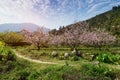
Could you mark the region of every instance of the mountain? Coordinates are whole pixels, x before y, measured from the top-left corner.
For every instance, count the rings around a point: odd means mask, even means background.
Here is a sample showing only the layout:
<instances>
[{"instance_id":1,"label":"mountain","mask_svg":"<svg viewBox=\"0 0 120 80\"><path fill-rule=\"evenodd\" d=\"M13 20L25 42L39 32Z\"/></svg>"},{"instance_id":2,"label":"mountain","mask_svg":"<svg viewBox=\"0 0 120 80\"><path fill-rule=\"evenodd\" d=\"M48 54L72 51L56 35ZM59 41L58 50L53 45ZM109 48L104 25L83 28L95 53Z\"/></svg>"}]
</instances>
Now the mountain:
<instances>
[{"instance_id":1,"label":"mountain","mask_svg":"<svg viewBox=\"0 0 120 80\"><path fill-rule=\"evenodd\" d=\"M116 6L112 8L112 10L106 12L101 14L97 15L94 17L88 20L85 20L90 24L88 25L92 28L101 28L111 32L116 35L120 35L120 6Z\"/></svg>"},{"instance_id":2,"label":"mountain","mask_svg":"<svg viewBox=\"0 0 120 80\"><path fill-rule=\"evenodd\" d=\"M81 33L83 29L85 29L89 28L88 24L84 21L83 22L79 22L72 24L65 26L67 27L61 26L59 29L59 30L54 29L48 32L51 34L56 35L61 35L67 31L71 31L71 32L75 30L79 30Z\"/></svg>"},{"instance_id":3,"label":"mountain","mask_svg":"<svg viewBox=\"0 0 120 80\"><path fill-rule=\"evenodd\" d=\"M40 28L46 32L48 32L50 30L44 27L41 27L35 24L29 23L14 23L16 24L12 23L7 23L9 24L1 24L0 27L0 32L6 31L6 30L18 32L24 29L32 32L35 31L39 28Z\"/></svg>"},{"instance_id":4,"label":"mountain","mask_svg":"<svg viewBox=\"0 0 120 80\"><path fill-rule=\"evenodd\" d=\"M63 33L67 30L76 29L76 27L79 27L81 30L81 27L87 27L88 30L95 30L101 28L99 29L105 30L110 32L114 35L120 36L120 6L116 6L111 9L113 10L110 10L104 13L97 15L96 16L84 21L80 22L78 22L68 25L65 27L64 26L59 28L59 30L57 30L55 29L50 31L51 35L52 34L58 35Z\"/></svg>"}]
</instances>

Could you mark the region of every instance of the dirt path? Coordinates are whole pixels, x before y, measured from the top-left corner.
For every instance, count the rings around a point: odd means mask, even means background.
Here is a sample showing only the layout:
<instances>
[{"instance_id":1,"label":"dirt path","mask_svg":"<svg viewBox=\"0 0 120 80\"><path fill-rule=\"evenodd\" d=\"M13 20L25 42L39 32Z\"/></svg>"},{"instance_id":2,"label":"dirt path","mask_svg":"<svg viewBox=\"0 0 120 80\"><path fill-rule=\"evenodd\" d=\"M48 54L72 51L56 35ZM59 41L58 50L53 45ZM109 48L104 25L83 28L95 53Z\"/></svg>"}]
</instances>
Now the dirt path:
<instances>
[{"instance_id":1,"label":"dirt path","mask_svg":"<svg viewBox=\"0 0 120 80\"><path fill-rule=\"evenodd\" d=\"M14 51L16 56L20 58L22 58L31 62L39 63L44 64L51 64L64 65L64 64L57 63L53 62L46 62L38 60L32 59L28 57L21 55L19 51L18 53L16 50L12 50ZM115 68L120 70L120 65L107 65L110 67ZM77 66L75 65L70 65L73 66Z\"/></svg>"},{"instance_id":2,"label":"dirt path","mask_svg":"<svg viewBox=\"0 0 120 80\"><path fill-rule=\"evenodd\" d=\"M20 53L14 50L12 51L14 51L16 56L20 58L22 58L31 62L39 63L46 64L58 64L60 63L48 62L44 62L42 61L29 58L22 55L20 55Z\"/></svg>"}]
</instances>

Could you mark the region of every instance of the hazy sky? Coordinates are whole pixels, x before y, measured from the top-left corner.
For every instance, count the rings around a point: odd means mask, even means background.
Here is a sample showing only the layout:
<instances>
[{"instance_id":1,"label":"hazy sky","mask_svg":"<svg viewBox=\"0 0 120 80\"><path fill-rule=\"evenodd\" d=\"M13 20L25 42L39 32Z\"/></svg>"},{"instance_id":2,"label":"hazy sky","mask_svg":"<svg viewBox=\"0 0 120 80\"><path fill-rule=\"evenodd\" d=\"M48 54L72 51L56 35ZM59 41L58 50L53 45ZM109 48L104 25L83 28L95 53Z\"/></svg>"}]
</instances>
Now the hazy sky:
<instances>
[{"instance_id":1,"label":"hazy sky","mask_svg":"<svg viewBox=\"0 0 120 80\"><path fill-rule=\"evenodd\" d=\"M51 29L56 28L58 28L60 26L67 25L73 23L75 21L79 21L87 19L96 15L104 12L110 10L113 6L118 5L120 4L120 0L0 0L0 24L7 23L33 23L42 26L44 26Z\"/></svg>"}]
</instances>

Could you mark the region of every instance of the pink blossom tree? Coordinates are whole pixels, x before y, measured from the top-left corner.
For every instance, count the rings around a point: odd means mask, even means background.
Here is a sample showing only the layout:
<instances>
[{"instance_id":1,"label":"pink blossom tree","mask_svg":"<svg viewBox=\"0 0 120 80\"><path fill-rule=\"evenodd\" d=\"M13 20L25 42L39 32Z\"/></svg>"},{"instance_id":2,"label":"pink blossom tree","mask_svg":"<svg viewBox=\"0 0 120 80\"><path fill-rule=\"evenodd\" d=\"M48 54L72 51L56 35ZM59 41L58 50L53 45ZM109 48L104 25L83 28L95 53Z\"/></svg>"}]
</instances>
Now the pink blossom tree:
<instances>
[{"instance_id":1,"label":"pink blossom tree","mask_svg":"<svg viewBox=\"0 0 120 80\"><path fill-rule=\"evenodd\" d=\"M88 45L92 45L96 47L100 47L104 45L108 45L112 44L116 41L116 37L107 32L102 31L98 30L96 31L90 31L84 32L80 35L79 39L82 45L83 44Z\"/></svg>"},{"instance_id":2,"label":"pink blossom tree","mask_svg":"<svg viewBox=\"0 0 120 80\"><path fill-rule=\"evenodd\" d=\"M37 29L37 31L33 32L25 31L27 30L22 30L21 33L23 34L25 41L32 43L39 51L41 47L43 47L47 46L48 40L49 42L49 37L47 36L50 36L46 33L43 33L45 32L41 29Z\"/></svg>"},{"instance_id":3,"label":"pink blossom tree","mask_svg":"<svg viewBox=\"0 0 120 80\"><path fill-rule=\"evenodd\" d=\"M50 35L49 38L49 45L61 46L63 44L64 40L63 38L65 38L61 35Z\"/></svg>"}]
</instances>

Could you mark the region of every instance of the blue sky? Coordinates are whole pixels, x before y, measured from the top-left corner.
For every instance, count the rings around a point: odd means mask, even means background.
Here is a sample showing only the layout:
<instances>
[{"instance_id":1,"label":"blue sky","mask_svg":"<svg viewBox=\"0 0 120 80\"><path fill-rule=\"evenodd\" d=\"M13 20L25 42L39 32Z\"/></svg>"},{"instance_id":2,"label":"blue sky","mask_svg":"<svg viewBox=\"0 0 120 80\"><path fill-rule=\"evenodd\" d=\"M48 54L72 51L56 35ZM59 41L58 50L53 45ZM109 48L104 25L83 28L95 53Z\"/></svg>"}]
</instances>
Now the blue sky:
<instances>
[{"instance_id":1,"label":"blue sky","mask_svg":"<svg viewBox=\"0 0 120 80\"><path fill-rule=\"evenodd\" d=\"M0 0L0 24L9 23L32 23L52 29L55 28L59 28L60 26L64 26L75 22L85 20L94 16L101 13L105 12L109 10L114 6L120 5L120 0Z\"/></svg>"}]
</instances>

